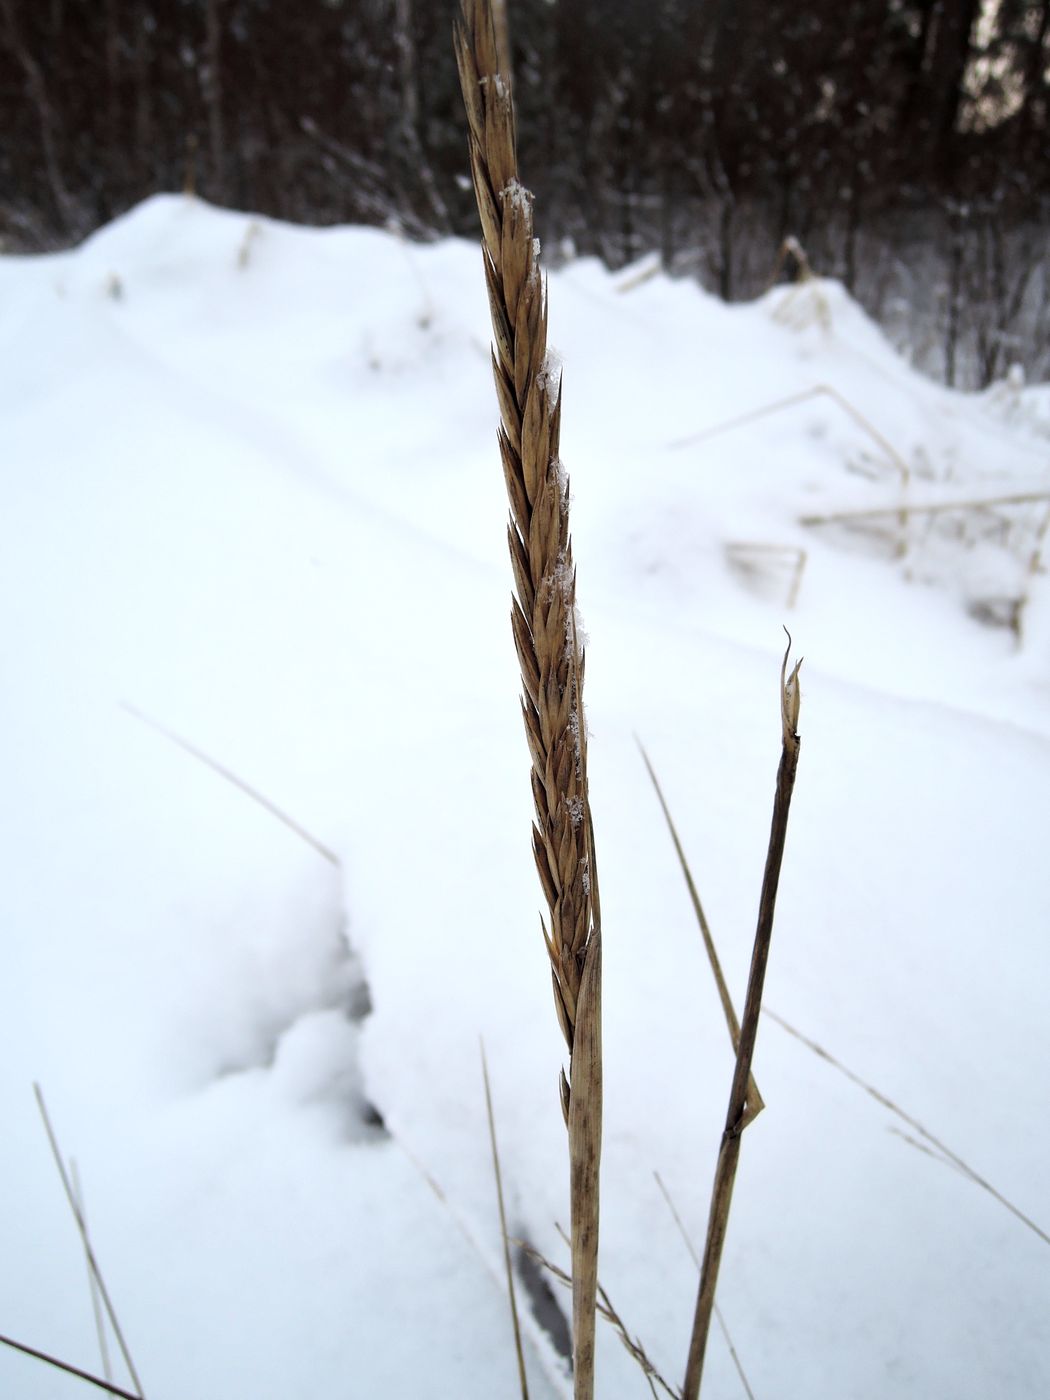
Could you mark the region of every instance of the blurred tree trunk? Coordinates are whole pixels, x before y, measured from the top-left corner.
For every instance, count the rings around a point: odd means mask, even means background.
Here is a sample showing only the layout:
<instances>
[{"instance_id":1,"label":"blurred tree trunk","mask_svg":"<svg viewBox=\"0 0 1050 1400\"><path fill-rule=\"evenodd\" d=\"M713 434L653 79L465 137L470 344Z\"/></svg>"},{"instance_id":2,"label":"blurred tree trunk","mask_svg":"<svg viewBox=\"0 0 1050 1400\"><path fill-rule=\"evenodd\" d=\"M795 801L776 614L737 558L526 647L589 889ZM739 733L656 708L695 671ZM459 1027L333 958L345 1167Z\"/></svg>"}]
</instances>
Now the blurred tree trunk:
<instances>
[{"instance_id":1,"label":"blurred tree trunk","mask_svg":"<svg viewBox=\"0 0 1050 1400\"><path fill-rule=\"evenodd\" d=\"M23 75L27 93L35 111L45 172L59 225L67 236L77 232L76 205L65 182L59 154L65 143L59 118L53 105L42 67L28 46L16 13L16 0L0 0L0 16L3 20L3 36Z\"/></svg>"},{"instance_id":2,"label":"blurred tree trunk","mask_svg":"<svg viewBox=\"0 0 1050 1400\"><path fill-rule=\"evenodd\" d=\"M216 203L226 202L224 122L223 117L222 32L221 0L206 0L205 21L204 61L200 71L202 96L207 117L210 179L209 194Z\"/></svg>"},{"instance_id":3,"label":"blurred tree trunk","mask_svg":"<svg viewBox=\"0 0 1050 1400\"><path fill-rule=\"evenodd\" d=\"M445 233L450 227L448 208L436 182L422 136L420 116L420 93L413 7L412 0L395 0L395 38L399 60L401 91L401 112L400 135L402 143L401 157L406 169L406 188L410 190L417 179L427 202L430 227Z\"/></svg>"},{"instance_id":4,"label":"blurred tree trunk","mask_svg":"<svg viewBox=\"0 0 1050 1400\"><path fill-rule=\"evenodd\" d=\"M975 27L981 12L981 0L936 0L928 40L927 68L928 78L927 88L934 116L931 136L941 171L948 171L952 164L954 141L958 117L965 93L965 80L971 56Z\"/></svg>"}]
</instances>

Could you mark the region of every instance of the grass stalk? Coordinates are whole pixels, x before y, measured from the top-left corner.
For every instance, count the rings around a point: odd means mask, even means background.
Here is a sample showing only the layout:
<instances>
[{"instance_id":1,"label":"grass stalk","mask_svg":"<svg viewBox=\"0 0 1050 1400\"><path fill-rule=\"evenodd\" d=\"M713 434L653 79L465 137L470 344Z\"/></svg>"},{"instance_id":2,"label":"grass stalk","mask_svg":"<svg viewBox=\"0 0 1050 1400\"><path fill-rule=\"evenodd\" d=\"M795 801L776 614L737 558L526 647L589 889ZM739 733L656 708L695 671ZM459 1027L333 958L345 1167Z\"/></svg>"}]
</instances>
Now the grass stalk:
<instances>
[{"instance_id":1,"label":"grass stalk","mask_svg":"<svg viewBox=\"0 0 1050 1400\"><path fill-rule=\"evenodd\" d=\"M522 1400L528 1400L529 1395L523 1349L507 1226L501 1167L496 1132L489 1073L483 1040L480 1049L486 1108L498 1203L505 1269Z\"/></svg>"},{"instance_id":2,"label":"grass stalk","mask_svg":"<svg viewBox=\"0 0 1050 1400\"><path fill-rule=\"evenodd\" d=\"M799 662L788 675L787 666L791 643L790 636L781 669L782 752L778 769L773 813L760 899L758 920L729 1101L716 1167L692 1333L682 1394L684 1400L697 1400L740 1152L749 1080L756 1039L790 807L800 748L797 728L800 700L798 680Z\"/></svg>"},{"instance_id":3,"label":"grass stalk","mask_svg":"<svg viewBox=\"0 0 1050 1400\"><path fill-rule=\"evenodd\" d=\"M607 1292L599 1282L597 1313L614 1328L625 1349L642 1371L651 1392L655 1395L657 1386L672 1400L681 1400L679 1393L672 1388L659 1372L648 1356L640 1340L631 1336L621 1316L613 1305ZM572 1281L570 1275L546 1258L535 1246L524 1241L516 1241L524 1252L563 1285L571 1289ZM564 1243L570 1243L560 1225L555 1226Z\"/></svg>"},{"instance_id":4,"label":"grass stalk","mask_svg":"<svg viewBox=\"0 0 1050 1400\"><path fill-rule=\"evenodd\" d=\"M919 1135L928 1146L922 1150L928 1150L940 1160L952 1166L973 1183L985 1191L1044 1243L1050 1246L1050 1234L1027 1215L920 1122L901 1108L885 1094L848 1067L824 1047L804 1034L774 1010L766 1007L763 1014L814 1054L841 1074ZM901 1138L917 1147L922 1147L905 1134L901 1133Z\"/></svg>"},{"instance_id":5,"label":"grass stalk","mask_svg":"<svg viewBox=\"0 0 1050 1400\"><path fill-rule=\"evenodd\" d=\"M786 606L790 611L796 606L808 558L808 552L801 547L760 542L733 541L726 544L725 549L726 557L740 572L753 575L759 573L764 561L767 567L786 563L791 566L790 581L785 600Z\"/></svg>"},{"instance_id":6,"label":"grass stalk","mask_svg":"<svg viewBox=\"0 0 1050 1400\"><path fill-rule=\"evenodd\" d=\"M898 474L903 487L908 488L911 474L908 463L876 427L854 404L831 385L821 383L803 391L769 403L670 443L670 448L682 448L697 444L773 414L798 406L818 397L829 397L869 436Z\"/></svg>"},{"instance_id":7,"label":"grass stalk","mask_svg":"<svg viewBox=\"0 0 1050 1400\"><path fill-rule=\"evenodd\" d=\"M512 630L523 682L522 708L531 759L534 807L533 854L549 912L543 931L551 967L556 1011L569 1050L569 1074L561 1076L561 1102L568 1129L572 1239L574 1384L576 1400L593 1396L602 1099L600 918L588 784L586 730L582 702L584 658L576 622L576 578L569 532L569 488L558 454L561 407L561 378L547 351L547 302L533 226L532 197L518 179L514 110L491 0L464 0L455 31L455 45L468 126L469 153L482 233L484 266L494 339L492 362L500 419L498 442L510 507L508 538L515 589L512 605Z\"/></svg>"},{"instance_id":8,"label":"grass stalk","mask_svg":"<svg viewBox=\"0 0 1050 1400\"><path fill-rule=\"evenodd\" d=\"M702 1268L702 1261L689 1235L666 1186L658 1172L654 1171L655 1181L667 1205L688 1252L698 1271ZM756 1400L721 1310L715 1301L714 1314L724 1338L731 1358L748 1400Z\"/></svg>"},{"instance_id":9,"label":"grass stalk","mask_svg":"<svg viewBox=\"0 0 1050 1400\"><path fill-rule=\"evenodd\" d=\"M89 1268L95 1279L103 1303L130 1377L138 1393L139 1400L144 1400L144 1393L113 1304L88 1235L86 1223L77 1201L51 1122L40 1086L34 1083L33 1089L49 1143L69 1205L79 1232Z\"/></svg>"},{"instance_id":10,"label":"grass stalk","mask_svg":"<svg viewBox=\"0 0 1050 1400\"><path fill-rule=\"evenodd\" d=\"M127 702L121 702L121 709L161 735L230 784L284 825L328 863L340 869L340 859L321 842L274 802L227 767L185 738Z\"/></svg>"},{"instance_id":11,"label":"grass stalk","mask_svg":"<svg viewBox=\"0 0 1050 1400\"><path fill-rule=\"evenodd\" d=\"M120 1400L143 1400L140 1395L122 1388L89 1372L61 1360L48 1353L20 1342L0 1333L0 1344L40 1361L56 1369L85 1381L113 1396L120 1397Z\"/></svg>"},{"instance_id":12,"label":"grass stalk","mask_svg":"<svg viewBox=\"0 0 1050 1400\"><path fill-rule=\"evenodd\" d=\"M805 403L817 397L828 397L835 403L864 431L880 450L900 478L902 497L901 504L883 513L897 515L899 531L896 549L899 557L903 557L907 550L907 512L906 499L911 479L911 470L904 458L866 416L832 385L819 384L811 388L760 407L668 444L675 449L697 444L765 417Z\"/></svg>"},{"instance_id":13,"label":"grass stalk","mask_svg":"<svg viewBox=\"0 0 1050 1400\"><path fill-rule=\"evenodd\" d=\"M683 873L721 1002L734 1054L739 1052L740 1028L707 919L675 824L654 768L642 743L636 736L636 740L663 814ZM747 1121L752 1121L765 1106L753 1076L749 1073L746 1104Z\"/></svg>"},{"instance_id":14,"label":"grass stalk","mask_svg":"<svg viewBox=\"0 0 1050 1400\"><path fill-rule=\"evenodd\" d=\"M954 511L976 512L982 510L1048 502L1050 495L1045 489L1029 492L982 498L972 498L926 504L910 504L903 508L903 513L908 518L921 515L933 516ZM847 510L822 514L812 514L800 517L799 522L807 527L876 519L891 515L901 515L902 508L895 506Z\"/></svg>"},{"instance_id":15,"label":"grass stalk","mask_svg":"<svg viewBox=\"0 0 1050 1400\"><path fill-rule=\"evenodd\" d=\"M1026 572L1026 583L1018 603L1014 623L1018 646L1024 643L1025 617L1029 604L1034 581L1041 572L1045 572L1043 561L1043 554L1050 531L1050 507L1044 513L1029 556Z\"/></svg>"},{"instance_id":16,"label":"grass stalk","mask_svg":"<svg viewBox=\"0 0 1050 1400\"><path fill-rule=\"evenodd\" d=\"M1050 1245L1050 1234L913 1116L909 1114L879 1089L846 1065L828 1049L808 1036L771 1007L765 1004L762 1009L763 1016L778 1026L818 1058L830 1066L919 1135L921 1142L896 1129L903 1141L930 1154L934 1159L950 1166L987 1193L1045 1244ZM664 813L709 957L714 948L713 938L699 896L691 870L672 817L651 763L639 741L640 747ZM700 1262L657 1172L657 1182L699 1268ZM724 1006L729 999L716 955L711 964Z\"/></svg>"},{"instance_id":17,"label":"grass stalk","mask_svg":"<svg viewBox=\"0 0 1050 1400\"><path fill-rule=\"evenodd\" d=\"M89 1258L86 1258L87 1270L94 1322L99 1345L103 1375L107 1382L112 1382L112 1373L106 1336L102 1302L97 1279ZM88 1238L87 1216L83 1191L75 1159L70 1158L69 1168L75 1201L84 1221L84 1235Z\"/></svg>"}]
</instances>

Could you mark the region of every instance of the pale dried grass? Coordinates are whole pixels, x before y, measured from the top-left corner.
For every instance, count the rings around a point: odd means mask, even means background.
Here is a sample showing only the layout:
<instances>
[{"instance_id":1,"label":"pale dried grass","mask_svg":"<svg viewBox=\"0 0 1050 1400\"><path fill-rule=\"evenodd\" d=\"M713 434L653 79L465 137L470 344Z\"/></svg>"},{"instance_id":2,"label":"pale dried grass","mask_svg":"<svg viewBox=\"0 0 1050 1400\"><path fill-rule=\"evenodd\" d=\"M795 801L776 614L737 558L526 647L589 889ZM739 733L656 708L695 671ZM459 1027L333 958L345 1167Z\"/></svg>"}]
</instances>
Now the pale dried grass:
<instances>
[{"instance_id":1,"label":"pale dried grass","mask_svg":"<svg viewBox=\"0 0 1050 1400\"><path fill-rule=\"evenodd\" d=\"M576 614L576 577L570 537L568 483L558 455L561 405L560 376L547 351L547 301L533 228L532 197L518 179L514 113L506 54L489 0L465 0L454 37L468 123L470 159L482 231L484 267L494 336L492 361L500 418L498 441L510 507L508 537L515 587L511 623L523 684L522 708L531 759L534 806L533 852L550 915L542 930L551 966L556 1010L569 1051L569 1074L561 1076L561 1101L568 1128L570 1162L575 1393L579 1400L593 1394L601 1121L600 915L587 777L587 743L582 701L584 656Z\"/></svg>"}]
</instances>

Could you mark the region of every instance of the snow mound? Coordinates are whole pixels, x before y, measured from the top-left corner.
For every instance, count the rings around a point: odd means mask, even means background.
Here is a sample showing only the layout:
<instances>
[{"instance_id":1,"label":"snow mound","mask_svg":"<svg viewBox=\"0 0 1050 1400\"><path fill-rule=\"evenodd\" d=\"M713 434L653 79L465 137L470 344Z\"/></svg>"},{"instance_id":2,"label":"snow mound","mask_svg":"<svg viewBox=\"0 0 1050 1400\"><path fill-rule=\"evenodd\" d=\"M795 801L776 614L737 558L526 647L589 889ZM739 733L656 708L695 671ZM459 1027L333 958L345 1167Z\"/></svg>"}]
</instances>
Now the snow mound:
<instances>
[{"instance_id":1,"label":"snow mound","mask_svg":"<svg viewBox=\"0 0 1050 1400\"><path fill-rule=\"evenodd\" d=\"M91 1299L29 1086L41 1082L65 1153L78 1159L94 1241L150 1397L354 1394L510 1395L516 1386L477 1045L488 1050L512 1231L560 1261L568 1173L556 1082L561 1061L528 837L531 806L507 606L510 584L482 270L476 246L451 241L419 248L374 229L305 230L161 195L62 256L0 259L0 409L6 429L0 518L5 976L0 984L5 1188L0 1230L0 1330L97 1371ZM683 1368L696 1274L652 1174L659 1169L694 1240L700 1240L731 1069L730 1047L676 862L636 748L641 735L664 782L736 999L743 997L777 759L782 623L804 653L800 769L755 1072L768 1108L746 1137L718 1298L755 1395L1042 1398L1050 1388L1046 1241L886 1106L888 1097L1044 1231L1047 1130L1032 1108L1032 1075L1050 1054L1046 792L1050 783L1050 599L1045 575L1047 387L1006 383L981 396L951 393L913 374L838 284L815 280L733 308L660 275L617 277L583 260L550 274L551 337L565 366L562 454L571 479L579 596L588 629L588 723L605 931L606 1126L602 1282L672 1383ZM534 1395L571 1393L546 1302L523 1306ZM57 1394L53 1374L4 1351L0 1390L27 1400ZM613 1334L601 1333L600 1393L627 1396L644 1384ZM727 1345L714 1335L707 1382L713 1395L741 1393Z\"/></svg>"}]
</instances>

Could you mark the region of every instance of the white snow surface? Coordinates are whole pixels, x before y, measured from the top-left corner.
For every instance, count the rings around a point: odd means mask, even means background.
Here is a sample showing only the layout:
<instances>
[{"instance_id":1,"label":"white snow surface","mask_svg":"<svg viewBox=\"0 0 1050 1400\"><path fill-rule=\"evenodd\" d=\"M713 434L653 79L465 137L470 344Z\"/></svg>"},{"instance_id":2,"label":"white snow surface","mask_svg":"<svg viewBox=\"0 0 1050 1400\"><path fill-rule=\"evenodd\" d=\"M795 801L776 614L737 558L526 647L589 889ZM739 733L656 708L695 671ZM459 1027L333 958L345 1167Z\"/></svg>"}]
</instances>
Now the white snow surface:
<instances>
[{"instance_id":1,"label":"white snow surface","mask_svg":"<svg viewBox=\"0 0 1050 1400\"><path fill-rule=\"evenodd\" d=\"M0 260L0 708L2 859L0 1331L93 1371L101 1369L83 1256L31 1092L41 1084L65 1157L76 1157L93 1241L149 1400L517 1395L479 1057L485 1039L512 1231L562 1263L568 1175L556 1080L565 1052L554 1014L529 837L530 795L509 616L510 574L481 258L468 242L412 246L383 231L299 229L169 196L153 198L67 254ZM652 1175L659 1170L695 1243L701 1244L733 1054L679 869L634 741L640 735L663 779L738 1005L743 1001L778 755L782 623L804 655L799 768L765 1002L912 1117L1048 1232L1050 592L1042 565L1050 459L1049 388L1009 381L980 396L949 392L913 374L839 285L815 281L733 308L664 276L619 277L583 260L550 275L550 335L565 365L561 454L571 475L579 600L587 629L589 757L604 919L606 1097L601 1278L620 1312L673 1386L683 1374L696 1272ZM1050 1395L1050 1246L879 1102L767 1017L760 1026L754 1072L768 1108L746 1132L719 1288L720 1308L757 1400ZM26 1400L94 1393L36 1362L0 1348L0 1394ZM567 1369L522 1298L533 1396L568 1396ZM597 1366L601 1398L650 1393L616 1336L603 1326ZM722 1332L711 1334L704 1395L744 1395ZM160 725L286 813L336 858L328 859ZM906 517L898 509L1042 493L1042 501ZM883 511L863 534L799 519L853 510ZM1024 596L1020 633L995 625Z\"/></svg>"}]
</instances>

